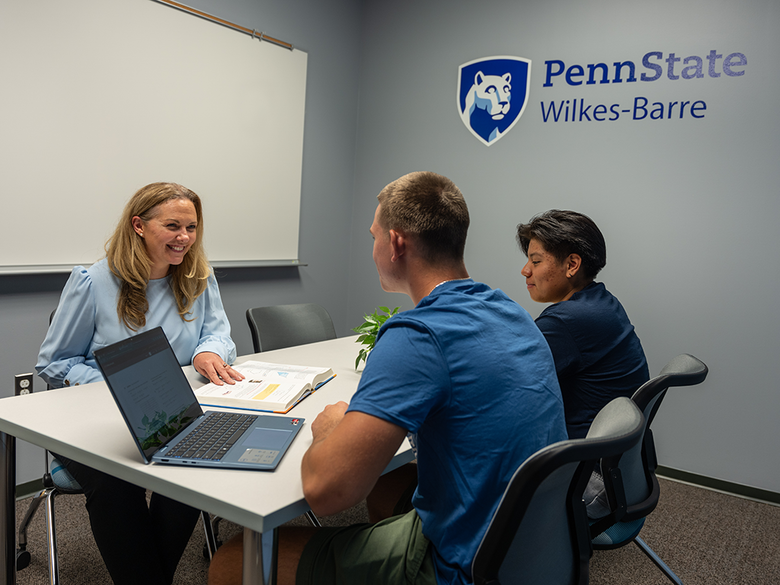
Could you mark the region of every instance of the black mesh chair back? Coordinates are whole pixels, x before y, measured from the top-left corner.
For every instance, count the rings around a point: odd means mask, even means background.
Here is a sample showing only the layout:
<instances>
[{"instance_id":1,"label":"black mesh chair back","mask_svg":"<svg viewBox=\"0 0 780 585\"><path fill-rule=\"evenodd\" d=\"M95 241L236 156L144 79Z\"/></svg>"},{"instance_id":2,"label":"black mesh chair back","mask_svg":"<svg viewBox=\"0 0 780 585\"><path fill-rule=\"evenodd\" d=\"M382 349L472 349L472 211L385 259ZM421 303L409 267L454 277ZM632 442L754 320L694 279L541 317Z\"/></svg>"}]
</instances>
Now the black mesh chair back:
<instances>
[{"instance_id":1,"label":"black mesh chair back","mask_svg":"<svg viewBox=\"0 0 780 585\"><path fill-rule=\"evenodd\" d=\"M527 459L517 470L508 485L475 556L472 567L473 582L478 585L504 585L538 583L549 585L584 585L588 583L591 548L587 517L582 499L583 492L596 461L605 457L617 458L640 441L643 429L643 415L631 400L623 397L613 400L598 414L587 437L559 442L542 449Z\"/></svg>"},{"instance_id":2,"label":"black mesh chair back","mask_svg":"<svg viewBox=\"0 0 780 585\"><path fill-rule=\"evenodd\" d=\"M610 511L607 516L596 520L591 527L594 548L603 549L617 548L633 541L665 574L673 583L681 583L679 579L638 536L646 516L654 510L659 501L660 489L655 471L658 465L651 425L669 388L696 385L704 381L708 373L708 367L701 361L690 354L682 354L674 358L664 367L659 375L642 385L631 398L643 412L645 419L645 430L642 442L623 456L618 463L606 461L601 462L602 479Z\"/></svg>"},{"instance_id":3,"label":"black mesh chair back","mask_svg":"<svg viewBox=\"0 0 780 585\"><path fill-rule=\"evenodd\" d=\"M335 330L330 316L324 308L315 303L270 306L247 309L246 315L252 338L255 353L267 351L322 341L336 338Z\"/></svg>"},{"instance_id":4,"label":"black mesh chair back","mask_svg":"<svg viewBox=\"0 0 780 585\"><path fill-rule=\"evenodd\" d=\"M247 320L252 338L254 352L258 353L337 338L330 314L321 306L316 304L308 303L270 306L251 308L246 311ZM305 514L311 524L317 528L322 525L310 509Z\"/></svg>"}]
</instances>

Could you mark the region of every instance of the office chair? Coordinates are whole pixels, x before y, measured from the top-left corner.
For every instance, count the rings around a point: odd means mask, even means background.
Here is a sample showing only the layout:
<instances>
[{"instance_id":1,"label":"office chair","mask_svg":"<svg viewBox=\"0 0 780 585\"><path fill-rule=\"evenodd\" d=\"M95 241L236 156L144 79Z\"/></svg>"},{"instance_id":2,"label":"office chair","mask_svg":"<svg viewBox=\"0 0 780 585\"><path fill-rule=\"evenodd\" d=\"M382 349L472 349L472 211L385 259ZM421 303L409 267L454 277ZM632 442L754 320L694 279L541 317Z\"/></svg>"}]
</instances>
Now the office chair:
<instances>
[{"instance_id":1,"label":"office chair","mask_svg":"<svg viewBox=\"0 0 780 585\"><path fill-rule=\"evenodd\" d=\"M260 307L248 309L246 315L252 338L255 353L332 339L337 338L331 318L326 310L319 305L308 303Z\"/></svg>"},{"instance_id":2,"label":"office chair","mask_svg":"<svg viewBox=\"0 0 780 585\"><path fill-rule=\"evenodd\" d=\"M64 494L84 494L83 489L65 468L57 457L53 455L49 463L49 454L46 450L47 463L50 469L43 475L43 489L34 496L20 525L18 533L18 545L16 559L16 568L18 572L30 565L31 555L27 548L27 533L30 523L41 504L44 504L48 553L49 578L51 585L60 585L56 538L54 503L55 497ZM216 551L216 544L209 515L202 510L202 517L206 539L204 547L204 554L209 560Z\"/></svg>"},{"instance_id":3,"label":"office chair","mask_svg":"<svg viewBox=\"0 0 780 585\"><path fill-rule=\"evenodd\" d=\"M30 553L27 549L27 531L30 523L41 504L44 503L46 523L48 550L49 579L52 585L60 584L57 556L57 551L55 527L54 498L61 494L84 494L83 489L55 456L49 462L49 452L46 450L47 470L42 477L43 489L34 496L20 525L18 533L18 545L16 559L17 572L29 566L31 559Z\"/></svg>"},{"instance_id":4,"label":"office chair","mask_svg":"<svg viewBox=\"0 0 780 585\"><path fill-rule=\"evenodd\" d=\"M45 450L46 468L42 479L43 489L34 496L20 525L18 533L18 545L16 559L17 572L25 568L31 563L31 556L27 548L27 533L29 525L41 504L45 503L44 507L46 520L48 551L49 578L52 585L60 584L57 554L54 507L54 497L61 494L84 494L83 489L75 479L55 456L50 459L50 453ZM56 309L49 314L49 326L52 322ZM51 389L51 385L47 385L47 390Z\"/></svg>"},{"instance_id":5,"label":"office chair","mask_svg":"<svg viewBox=\"0 0 780 585\"><path fill-rule=\"evenodd\" d=\"M46 459L46 469L42 479L43 489L33 497L27 511L20 524L18 532L18 544L16 558L16 570L20 571L30 565L31 555L27 548L27 532L32 519L42 503L44 504L48 553L49 578L51 585L60 585L55 525L54 498L62 494L84 494L83 489L55 455L46 450L44 454ZM216 551L217 545L210 518L206 512L202 512L206 543L204 547L204 553L210 559ZM49 315L49 326L56 310ZM47 390L51 389L51 385L47 385Z\"/></svg>"},{"instance_id":6,"label":"office chair","mask_svg":"<svg viewBox=\"0 0 780 585\"><path fill-rule=\"evenodd\" d=\"M256 353L322 341L336 338L336 332L329 314L324 308L313 303L304 303L297 305L275 305L267 307L258 307L246 310L246 318L252 338L252 344ZM305 515L312 526L321 527L320 522L310 509Z\"/></svg>"},{"instance_id":7,"label":"office chair","mask_svg":"<svg viewBox=\"0 0 780 585\"><path fill-rule=\"evenodd\" d=\"M668 579L677 585L682 585L681 581L638 535L646 518L655 508L659 500L660 490L655 471L658 466L652 431L650 427L668 388L680 386L692 386L704 381L708 373L707 365L687 353L674 358L664 367L659 375L642 385L631 398L643 412L645 419L644 440L624 456L617 464L602 461L600 473L595 474L587 490L586 500L598 494L606 501L609 512L603 517L591 520L591 535L594 549L611 549L623 546L633 541L656 565Z\"/></svg>"},{"instance_id":8,"label":"office chair","mask_svg":"<svg viewBox=\"0 0 780 585\"><path fill-rule=\"evenodd\" d=\"M542 449L527 459L517 470L509 483L480 544L472 564L472 575L475 585L545 584L550 585L587 585L589 578L589 563L592 552L585 508L582 495L597 460L605 459L616 463L622 454L639 443L642 437L644 417L634 402L622 396L610 402L598 413L586 438L561 441Z\"/></svg>"},{"instance_id":9,"label":"office chair","mask_svg":"<svg viewBox=\"0 0 780 585\"><path fill-rule=\"evenodd\" d=\"M335 330L330 316L324 308L316 304L308 303L270 306L251 308L246 311L247 320L251 334L255 353L267 351L322 341L336 338ZM321 523L310 509L305 514L310 523L316 527L320 527Z\"/></svg>"}]
</instances>

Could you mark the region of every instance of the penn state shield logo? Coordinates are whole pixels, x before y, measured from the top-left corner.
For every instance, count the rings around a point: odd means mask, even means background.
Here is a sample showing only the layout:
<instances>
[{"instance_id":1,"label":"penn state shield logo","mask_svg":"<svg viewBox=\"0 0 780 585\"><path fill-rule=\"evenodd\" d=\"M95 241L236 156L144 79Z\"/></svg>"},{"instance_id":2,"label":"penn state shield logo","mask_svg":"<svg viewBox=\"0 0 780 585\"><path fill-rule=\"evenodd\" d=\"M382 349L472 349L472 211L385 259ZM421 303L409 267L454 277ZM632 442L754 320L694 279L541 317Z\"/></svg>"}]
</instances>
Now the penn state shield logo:
<instances>
[{"instance_id":1,"label":"penn state shield logo","mask_svg":"<svg viewBox=\"0 0 780 585\"><path fill-rule=\"evenodd\" d=\"M509 132L524 112L528 99L530 79L531 61L525 58L508 56L496 56L474 60L459 66L458 87L458 111L463 122L473 135L487 146L493 144Z\"/></svg>"}]
</instances>

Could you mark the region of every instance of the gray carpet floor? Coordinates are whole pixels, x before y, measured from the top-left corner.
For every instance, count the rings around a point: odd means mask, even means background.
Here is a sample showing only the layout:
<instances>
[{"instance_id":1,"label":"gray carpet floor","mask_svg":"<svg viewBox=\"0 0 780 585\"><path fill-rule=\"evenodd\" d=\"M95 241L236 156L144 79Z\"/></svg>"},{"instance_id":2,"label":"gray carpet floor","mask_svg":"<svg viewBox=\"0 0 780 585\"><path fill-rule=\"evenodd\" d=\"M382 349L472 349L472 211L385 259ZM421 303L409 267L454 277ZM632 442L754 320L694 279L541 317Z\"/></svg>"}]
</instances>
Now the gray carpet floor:
<instances>
[{"instance_id":1,"label":"gray carpet floor","mask_svg":"<svg viewBox=\"0 0 780 585\"><path fill-rule=\"evenodd\" d=\"M661 479L661 503L647 521L640 535L677 574L685 585L780 585L780 507L748 500L677 482ZM59 549L60 574L63 585L111 585L110 580L94 543L83 504L83 496L61 496L56 503L57 541ZM591 585L616 585L621 584L668 585L668 581L648 558L634 544L609 551L595 551L591 563ZM28 549L32 555L31 565L17 574L18 585L46 585L48 581L44 519L42 508L32 523L28 536ZM204 535L200 524L195 531L178 569L174 584L206 585L208 564L203 555ZM365 507L361 505L341 514L322 520L324 525L338 525L367 520ZM219 529L221 537L227 538L241 530L238 526L222 521ZM17 501L17 524L27 509L29 498ZM305 518L298 518L290 524L307 525Z\"/></svg>"}]
</instances>

